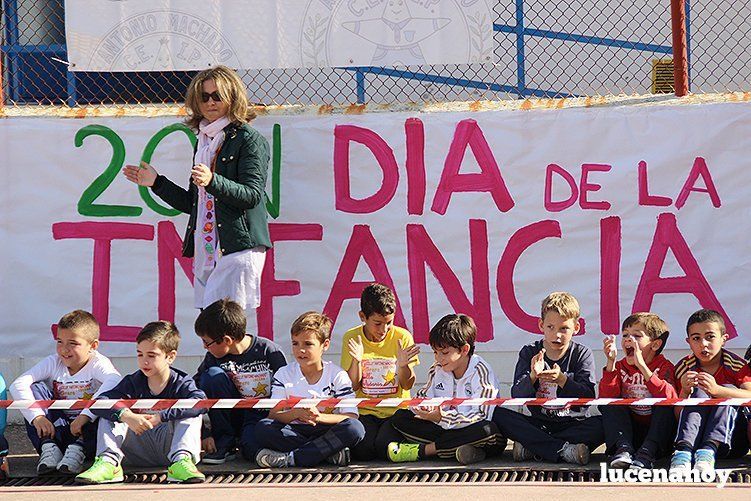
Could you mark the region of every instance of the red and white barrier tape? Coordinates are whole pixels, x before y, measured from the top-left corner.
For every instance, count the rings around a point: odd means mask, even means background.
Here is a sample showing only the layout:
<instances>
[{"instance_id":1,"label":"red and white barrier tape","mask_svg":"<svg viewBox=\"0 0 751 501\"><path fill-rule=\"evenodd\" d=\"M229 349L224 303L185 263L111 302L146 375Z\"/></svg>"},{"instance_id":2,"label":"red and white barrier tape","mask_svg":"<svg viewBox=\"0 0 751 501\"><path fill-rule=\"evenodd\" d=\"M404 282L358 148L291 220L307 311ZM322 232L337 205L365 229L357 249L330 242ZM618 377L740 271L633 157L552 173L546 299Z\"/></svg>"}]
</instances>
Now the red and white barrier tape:
<instances>
[{"instance_id":1,"label":"red and white barrier tape","mask_svg":"<svg viewBox=\"0 0 751 501\"><path fill-rule=\"evenodd\" d=\"M525 398L413 398L406 399L396 398L349 398L311 399L293 398L287 399L247 398L243 399L154 399L120 400L0 400L0 408L21 410L30 409L48 409L67 410L128 408L142 410L193 409L210 408L271 409L275 407L289 408L293 407L348 408L398 407L423 406L453 407L487 405L507 407L526 406L593 406L616 405L657 406L738 406L751 407L751 399L737 398L714 399L708 398L671 399L659 398L629 399L609 398L565 398L547 399Z\"/></svg>"}]
</instances>

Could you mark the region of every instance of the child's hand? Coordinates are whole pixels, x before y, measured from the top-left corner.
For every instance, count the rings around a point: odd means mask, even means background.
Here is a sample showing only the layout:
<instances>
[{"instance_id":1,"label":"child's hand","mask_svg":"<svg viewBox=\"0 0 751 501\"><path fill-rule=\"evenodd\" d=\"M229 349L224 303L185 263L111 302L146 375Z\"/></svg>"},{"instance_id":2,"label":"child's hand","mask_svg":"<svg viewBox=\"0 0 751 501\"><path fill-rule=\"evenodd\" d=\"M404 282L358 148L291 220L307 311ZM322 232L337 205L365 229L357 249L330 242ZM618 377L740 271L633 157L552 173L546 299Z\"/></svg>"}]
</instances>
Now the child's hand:
<instances>
[{"instance_id":1,"label":"child's hand","mask_svg":"<svg viewBox=\"0 0 751 501\"><path fill-rule=\"evenodd\" d=\"M545 369L545 363L544 358L545 350L546 349L542 348L539 353L532 357L531 361L530 372L530 377L533 384L538 378L540 373L542 373Z\"/></svg>"},{"instance_id":2,"label":"child's hand","mask_svg":"<svg viewBox=\"0 0 751 501\"><path fill-rule=\"evenodd\" d=\"M161 416L160 414L145 414L146 417L151 423L154 428L158 426L158 425L162 423Z\"/></svg>"},{"instance_id":3,"label":"child's hand","mask_svg":"<svg viewBox=\"0 0 751 501\"><path fill-rule=\"evenodd\" d=\"M45 416L41 415L33 419L31 424L35 427L37 434L40 438L53 438L55 435L55 427Z\"/></svg>"},{"instance_id":4,"label":"child's hand","mask_svg":"<svg viewBox=\"0 0 751 501\"><path fill-rule=\"evenodd\" d=\"M295 409L297 412L297 419L305 424L307 424L315 426L317 423L320 416L320 411L315 407L308 408L303 408Z\"/></svg>"},{"instance_id":5,"label":"child's hand","mask_svg":"<svg viewBox=\"0 0 751 501\"><path fill-rule=\"evenodd\" d=\"M697 374L697 385L711 397L715 396L719 388L719 386L716 381L713 375L705 372L701 372Z\"/></svg>"},{"instance_id":6,"label":"child's hand","mask_svg":"<svg viewBox=\"0 0 751 501\"><path fill-rule=\"evenodd\" d=\"M70 431L73 436L80 437L82 434L82 428L92 420L89 417L83 414L79 414L70 424Z\"/></svg>"},{"instance_id":7,"label":"child's hand","mask_svg":"<svg viewBox=\"0 0 751 501\"><path fill-rule=\"evenodd\" d=\"M158 175L155 169L146 162L142 161L139 166L127 165L121 170L127 179L141 186L152 187Z\"/></svg>"},{"instance_id":8,"label":"child's hand","mask_svg":"<svg viewBox=\"0 0 751 501\"><path fill-rule=\"evenodd\" d=\"M617 358L617 344L613 335L609 335L604 338L603 347L603 351L609 363L610 361L615 362Z\"/></svg>"},{"instance_id":9,"label":"child's hand","mask_svg":"<svg viewBox=\"0 0 751 501\"><path fill-rule=\"evenodd\" d=\"M412 408L413 412L417 418L423 420L430 421L437 424L442 418L441 407L431 407L419 406Z\"/></svg>"},{"instance_id":10,"label":"child's hand","mask_svg":"<svg viewBox=\"0 0 751 501\"><path fill-rule=\"evenodd\" d=\"M681 378L680 382L681 382L682 391L686 396L690 395L692 389L698 385L698 373L695 371L687 371Z\"/></svg>"},{"instance_id":11,"label":"child's hand","mask_svg":"<svg viewBox=\"0 0 751 501\"><path fill-rule=\"evenodd\" d=\"M403 345L401 339L398 344L397 353L397 367L402 368L407 367L412 360L419 354L420 350L419 345L412 345L405 349L404 350Z\"/></svg>"},{"instance_id":12,"label":"child's hand","mask_svg":"<svg viewBox=\"0 0 751 501\"><path fill-rule=\"evenodd\" d=\"M205 453L210 454L216 452L216 446L213 437L208 437L204 439L202 439L201 444L202 449Z\"/></svg>"},{"instance_id":13,"label":"child's hand","mask_svg":"<svg viewBox=\"0 0 751 501\"><path fill-rule=\"evenodd\" d=\"M561 387L565 384L566 378L565 374L562 373L557 363L551 368L543 371L539 373L538 378L542 381L555 383Z\"/></svg>"},{"instance_id":14,"label":"child's hand","mask_svg":"<svg viewBox=\"0 0 751 501\"><path fill-rule=\"evenodd\" d=\"M121 416L120 420L127 425L129 429L137 435L140 435L154 428L150 419L145 415L133 413L132 411L126 410Z\"/></svg>"},{"instance_id":15,"label":"child's hand","mask_svg":"<svg viewBox=\"0 0 751 501\"><path fill-rule=\"evenodd\" d=\"M634 356L633 354L635 366L641 370L647 368L646 362L644 361L642 349L635 339L632 344L634 351Z\"/></svg>"},{"instance_id":16,"label":"child's hand","mask_svg":"<svg viewBox=\"0 0 751 501\"><path fill-rule=\"evenodd\" d=\"M348 341L348 347L347 345L348 352L352 359L358 362L362 361L364 350L362 342L359 336L356 336Z\"/></svg>"}]
</instances>

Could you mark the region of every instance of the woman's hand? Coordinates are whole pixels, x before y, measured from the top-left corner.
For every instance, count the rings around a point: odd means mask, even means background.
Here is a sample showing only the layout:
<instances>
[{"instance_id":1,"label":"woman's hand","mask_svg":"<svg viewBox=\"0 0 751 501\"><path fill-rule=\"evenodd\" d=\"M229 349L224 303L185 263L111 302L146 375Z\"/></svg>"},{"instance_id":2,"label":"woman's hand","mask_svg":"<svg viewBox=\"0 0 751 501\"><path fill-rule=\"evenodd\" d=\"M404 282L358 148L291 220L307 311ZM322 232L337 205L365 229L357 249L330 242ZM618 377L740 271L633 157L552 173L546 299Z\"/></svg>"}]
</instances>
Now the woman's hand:
<instances>
[{"instance_id":1,"label":"woman's hand","mask_svg":"<svg viewBox=\"0 0 751 501\"><path fill-rule=\"evenodd\" d=\"M141 161L140 166L126 165L123 169L123 173L127 179L141 186L152 187L158 175L155 169L149 164L143 161Z\"/></svg>"},{"instance_id":2,"label":"woman's hand","mask_svg":"<svg viewBox=\"0 0 751 501\"><path fill-rule=\"evenodd\" d=\"M209 185L213 177L213 173L211 171L206 165L202 164L197 164L192 168L191 173L192 180L195 185L205 187Z\"/></svg>"}]
</instances>

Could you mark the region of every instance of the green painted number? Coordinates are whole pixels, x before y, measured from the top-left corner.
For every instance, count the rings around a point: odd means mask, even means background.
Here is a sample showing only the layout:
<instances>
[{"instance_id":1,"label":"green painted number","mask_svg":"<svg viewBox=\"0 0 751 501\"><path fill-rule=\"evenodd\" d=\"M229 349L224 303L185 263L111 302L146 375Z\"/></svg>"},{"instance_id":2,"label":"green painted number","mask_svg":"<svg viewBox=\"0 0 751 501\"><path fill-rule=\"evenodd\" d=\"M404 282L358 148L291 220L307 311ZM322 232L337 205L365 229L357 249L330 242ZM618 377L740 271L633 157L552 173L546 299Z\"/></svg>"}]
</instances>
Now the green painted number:
<instances>
[{"instance_id":1,"label":"green painted number","mask_svg":"<svg viewBox=\"0 0 751 501\"><path fill-rule=\"evenodd\" d=\"M147 163L150 163L154 152L159 143L167 136L175 132L181 132L185 133L190 141L193 148L195 148L197 141L195 134L190 128L180 123L176 123L163 128L152 137L145 147L141 160ZM166 207L158 203L151 195L148 188L140 185L138 189L141 197L148 207L154 211L162 215L172 217L180 214L180 211Z\"/></svg>"},{"instance_id":2,"label":"green painted number","mask_svg":"<svg viewBox=\"0 0 751 501\"><path fill-rule=\"evenodd\" d=\"M280 201L281 165L282 146L281 139L281 128L280 124L274 124L273 128L272 165L271 182L272 196L270 200L267 193L265 194L267 211L274 220L279 217L281 200Z\"/></svg>"},{"instance_id":3,"label":"green painted number","mask_svg":"<svg viewBox=\"0 0 751 501\"><path fill-rule=\"evenodd\" d=\"M79 130L75 137L75 147L81 147L85 138L92 135L103 137L110 143L113 149L113 155L109 165L103 173L93 181L83 193L78 203L78 212L82 215L98 217L116 216L131 217L140 216L144 210L140 207L119 205L106 205L93 203L109 186L115 179L125 161L125 147L121 138L109 127L98 125L88 125ZM271 187L272 195L264 194L266 210L274 220L280 216L281 196L282 137L280 124L274 124L273 129ZM197 143L196 134L184 124L176 123L163 128L152 137L144 149L141 160L149 164L156 149L163 139L174 132L183 132L188 138L194 150ZM142 199L150 209L159 214L170 217L177 216L181 212L159 204L152 196L147 187L139 186L138 190Z\"/></svg>"},{"instance_id":4,"label":"green painted number","mask_svg":"<svg viewBox=\"0 0 751 501\"><path fill-rule=\"evenodd\" d=\"M100 217L116 216L131 217L141 216L143 209L139 207L118 205L95 204L93 203L109 186L117 176L124 163L125 155L125 147L121 138L111 129L105 126L97 125L88 125L79 130L74 139L75 147L81 147L85 138L93 135L105 138L113 148L113 154L109 165L102 174L95 179L83 192L78 202L77 207L79 214L87 216Z\"/></svg>"}]
</instances>

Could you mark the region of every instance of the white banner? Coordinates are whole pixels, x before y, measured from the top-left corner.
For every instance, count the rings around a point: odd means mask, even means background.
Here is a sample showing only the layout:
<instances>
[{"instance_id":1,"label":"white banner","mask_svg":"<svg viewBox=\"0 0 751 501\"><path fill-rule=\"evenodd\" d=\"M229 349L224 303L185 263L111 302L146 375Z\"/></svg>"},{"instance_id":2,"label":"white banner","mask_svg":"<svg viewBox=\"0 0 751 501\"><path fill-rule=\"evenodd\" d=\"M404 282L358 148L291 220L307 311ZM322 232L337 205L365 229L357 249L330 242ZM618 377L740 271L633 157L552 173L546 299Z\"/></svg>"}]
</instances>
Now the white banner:
<instances>
[{"instance_id":1,"label":"white banner","mask_svg":"<svg viewBox=\"0 0 751 501\"><path fill-rule=\"evenodd\" d=\"M493 33L493 9L488 0L202 0L65 0L66 41L71 71L181 71L202 69L218 64L244 69L350 66L397 66L435 64L495 63Z\"/></svg>"},{"instance_id":2,"label":"white banner","mask_svg":"<svg viewBox=\"0 0 751 501\"><path fill-rule=\"evenodd\" d=\"M361 285L374 279L394 285L400 304L398 319L425 343L430 325L454 310L473 315L479 328L480 351L513 352L534 339L540 300L552 290L570 290L581 303L587 331L577 339L600 351L603 333L618 333L620 321L633 310L654 310L671 325L670 348L685 348L685 320L702 305L725 312L733 349L749 345L748 285L751 281L750 217L751 155L751 104L728 104L518 111L262 116L255 125L279 151L270 173L269 203L275 248L268 256L263 282L263 304L249 329L289 347L289 325L300 312L325 309L336 320L333 351L337 351L344 330L357 324ZM1 194L3 216L0 228L3 298L0 302L0 345L6 356L42 356L54 350L50 324L75 307L93 310L101 322L106 355L132 355L132 339L140 326L158 318L175 319L184 334L183 354L199 354L203 351L192 330L194 318L189 262L178 258L187 216L164 216L164 209L120 175L121 165L149 158L159 172L186 186L192 151L182 129L167 129L177 118L0 119L0 162L5 166ZM280 179L280 193L271 192L273 177Z\"/></svg>"}]
</instances>

